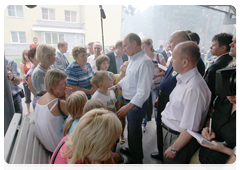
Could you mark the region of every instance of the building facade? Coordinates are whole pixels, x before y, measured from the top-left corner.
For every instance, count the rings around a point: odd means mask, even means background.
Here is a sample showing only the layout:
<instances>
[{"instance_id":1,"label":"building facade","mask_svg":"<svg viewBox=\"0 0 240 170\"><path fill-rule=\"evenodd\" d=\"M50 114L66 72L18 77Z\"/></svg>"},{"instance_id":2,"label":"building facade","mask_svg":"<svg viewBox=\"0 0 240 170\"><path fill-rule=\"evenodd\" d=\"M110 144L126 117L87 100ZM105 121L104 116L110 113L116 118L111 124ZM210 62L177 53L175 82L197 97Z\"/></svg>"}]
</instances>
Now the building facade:
<instances>
[{"instance_id":1,"label":"building facade","mask_svg":"<svg viewBox=\"0 0 240 170\"><path fill-rule=\"evenodd\" d=\"M62 40L66 41L68 44L68 51L66 56L71 56L71 51L74 46L79 45L86 46L89 42L94 41L92 42L98 41L102 43L102 38L100 10L98 5L38 5L34 8L30 9L24 5L10 5L5 8L4 15L4 50L6 57L15 58L21 57L22 51L31 47L29 47L33 42L33 38L37 36L39 44L46 43L44 44L49 44L57 48L57 43ZM105 47L112 45L121 38L122 5L107 5L103 7L107 18L103 20L104 42Z\"/></svg>"}]
</instances>

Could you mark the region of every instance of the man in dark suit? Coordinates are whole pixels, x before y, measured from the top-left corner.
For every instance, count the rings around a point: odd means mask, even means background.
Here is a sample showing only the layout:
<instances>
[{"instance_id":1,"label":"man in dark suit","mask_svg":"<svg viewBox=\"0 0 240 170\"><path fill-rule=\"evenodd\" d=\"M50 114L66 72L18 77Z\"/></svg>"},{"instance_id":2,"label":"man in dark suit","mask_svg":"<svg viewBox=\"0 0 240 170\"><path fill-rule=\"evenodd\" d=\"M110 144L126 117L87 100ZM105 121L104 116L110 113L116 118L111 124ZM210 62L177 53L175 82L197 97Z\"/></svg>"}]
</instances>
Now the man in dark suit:
<instances>
[{"instance_id":1,"label":"man in dark suit","mask_svg":"<svg viewBox=\"0 0 240 170\"><path fill-rule=\"evenodd\" d=\"M216 96L215 93L215 83L216 71L225 67L233 60L233 57L229 55L230 47L229 45L233 42L232 41L233 36L230 34L225 33L221 33L216 35L212 38L212 45L210 48L212 56L213 55L217 57L215 61L206 71L204 78L208 86L212 93L211 105L211 107Z\"/></svg>"},{"instance_id":2,"label":"man in dark suit","mask_svg":"<svg viewBox=\"0 0 240 170\"><path fill-rule=\"evenodd\" d=\"M169 53L170 49L170 45L168 41L165 45L164 49L161 53L164 57L166 64L168 60L168 59L171 55L170 51Z\"/></svg>"},{"instance_id":3,"label":"man in dark suit","mask_svg":"<svg viewBox=\"0 0 240 170\"><path fill-rule=\"evenodd\" d=\"M128 61L128 56L124 53L123 49L122 42L120 39L115 45L115 50L112 52L105 54L109 57L110 61L110 65L108 69L108 71L110 71L115 74L119 74L120 72L120 68L122 64L126 61Z\"/></svg>"},{"instance_id":4,"label":"man in dark suit","mask_svg":"<svg viewBox=\"0 0 240 170\"><path fill-rule=\"evenodd\" d=\"M67 52L68 48L68 43L64 41L60 41L57 46L58 46L58 49L56 53L56 59L54 64L54 68L57 68L64 71L65 72L69 64L69 63L65 55L63 55Z\"/></svg>"}]
</instances>

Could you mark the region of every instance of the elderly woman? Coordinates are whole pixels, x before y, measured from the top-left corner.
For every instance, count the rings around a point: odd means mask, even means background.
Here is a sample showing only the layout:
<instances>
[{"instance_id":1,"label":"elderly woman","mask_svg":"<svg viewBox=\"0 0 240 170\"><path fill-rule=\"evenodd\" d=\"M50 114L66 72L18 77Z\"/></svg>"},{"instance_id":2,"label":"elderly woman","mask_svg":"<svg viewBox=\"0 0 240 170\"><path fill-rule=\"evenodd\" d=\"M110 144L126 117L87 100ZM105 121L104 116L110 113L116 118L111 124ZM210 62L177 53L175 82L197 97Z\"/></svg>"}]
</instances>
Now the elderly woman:
<instances>
[{"instance_id":1,"label":"elderly woman","mask_svg":"<svg viewBox=\"0 0 240 170\"><path fill-rule=\"evenodd\" d=\"M84 115L81 118L77 124L73 132L69 135L63 138L54 152L51 159L51 163L58 164L102 164L100 163L109 164L118 163L118 160L116 160L116 154L112 153L111 150L112 146L116 144L116 142L120 135L122 130L121 124L117 116L110 111L103 109L94 109L89 111Z\"/></svg>"},{"instance_id":2,"label":"elderly woman","mask_svg":"<svg viewBox=\"0 0 240 170\"><path fill-rule=\"evenodd\" d=\"M38 100L46 91L46 89L44 87L44 78L48 69L50 68L50 66L54 64L55 60L55 48L49 45L45 44L42 44L38 46L36 52L36 59L40 62L34 70L32 76L32 81L34 89L36 93Z\"/></svg>"},{"instance_id":3,"label":"elderly woman","mask_svg":"<svg viewBox=\"0 0 240 170\"><path fill-rule=\"evenodd\" d=\"M92 88L90 81L92 79L93 73L91 66L88 62L87 64L87 49L81 46L75 46L72 50L72 55L75 61L72 62L68 67L66 71L67 77L67 82L73 90L74 91L80 90L85 92L89 100L91 97L97 89Z\"/></svg>"},{"instance_id":4,"label":"elderly woman","mask_svg":"<svg viewBox=\"0 0 240 170\"><path fill-rule=\"evenodd\" d=\"M34 70L37 66L39 63L37 59L36 58L36 47L34 47L32 48L28 51L28 56L29 60L33 63L32 67L29 69L26 75L26 78L25 78L27 82L29 90L31 91L34 96L32 104L33 106L34 111L37 103L37 96L35 91L33 87L32 80L32 74Z\"/></svg>"},{"instance_id":5,"label":"elderly woman","mask_svg":"<svg viewBox=\"0 0 240 170\"><path fill-rule=\"evenodd\" d=\"M58 69L51 69L47 71L44 81L45 83L45 88L47 92L39 99L35 109L35 132L37 137L41 142L45 148L51 152L53 152L62 138L63 132L64 118L68 116L65 106L65 101L60 98L66 98L72 93L72 89L67 86L66 80L67 76L66 73Z\"/></svg>"},{"instance_id":6,"label":"elderly woman","mask_svg":"<svg viewBox=\"0 0 240 170\"><path fill-rule=\"evenodd\" d=\"M165 75L165 72L161 71L158 67L158 64L160 64L164 66L166 66L166 63L162 54L157 54L153 48L153 42L151 38L147 37L142 40L142 50L144 50L146 55L153 61L155 66L154 73L154 77L152 81L151 93L152 105L154 107L155 119L156 119L157 114L157 110L154 106L154 103L159 93L159 86L163 76ZM148 119L147 114L143 120L142 125L142 130L144 133L146 129L147 119Z\"/></svg>"}]
</instances>

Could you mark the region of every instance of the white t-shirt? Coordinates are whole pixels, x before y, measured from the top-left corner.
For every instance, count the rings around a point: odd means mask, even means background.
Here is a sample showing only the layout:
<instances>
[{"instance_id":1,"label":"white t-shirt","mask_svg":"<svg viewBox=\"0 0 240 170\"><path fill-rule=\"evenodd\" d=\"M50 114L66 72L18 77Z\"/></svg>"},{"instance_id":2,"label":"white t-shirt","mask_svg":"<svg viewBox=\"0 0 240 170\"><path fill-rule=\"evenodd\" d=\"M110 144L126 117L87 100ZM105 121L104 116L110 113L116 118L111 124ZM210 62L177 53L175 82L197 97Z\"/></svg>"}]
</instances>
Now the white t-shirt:
<instances>
[{"instance_id":1,"label":"white t-shirt","mask_svg":"<svg viewBox=\"0 0 240 170\"><path fill-rule=\"evenodd\" d=\"M98 89L93 95L92 98L97 98L101 100L104 104L106 108L111 110L113 110L111 111L116 110L115 103L117 102L116 97L116 96L113 90L109 90L109 95L102 94L101 91L100 93Z\"/></svg>"},{"instance_id":2,"label":"white t-shirt","mask_svg":"<svg viewBox=\"0 0 240 170\"><path fill-rule=\"evenodd\" d=\"M92 69L94 73L97 71L96 63L96 59L94 54L92 55L87 58L87 62L90 63Z\"/></svg>"}]
</instances>

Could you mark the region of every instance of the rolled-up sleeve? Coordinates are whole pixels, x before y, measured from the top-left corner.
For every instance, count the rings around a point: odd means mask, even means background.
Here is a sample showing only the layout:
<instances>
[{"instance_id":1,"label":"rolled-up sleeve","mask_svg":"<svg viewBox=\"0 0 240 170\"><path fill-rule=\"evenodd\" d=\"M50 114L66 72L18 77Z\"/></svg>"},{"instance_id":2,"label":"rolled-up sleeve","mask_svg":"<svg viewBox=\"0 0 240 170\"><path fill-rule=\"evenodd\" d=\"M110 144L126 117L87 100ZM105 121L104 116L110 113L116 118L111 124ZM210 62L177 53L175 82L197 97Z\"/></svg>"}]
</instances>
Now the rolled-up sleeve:
<instances>
[{"instance_id":1,"label":"rolled-up sleeve","mask_svg":"<svg viewBox=\"0 0 240 170\"><path fill-rule=\"evenodd\" d=\"M154 66L150 59L147 61L146 61L142 64L140 66L138 70L138 72L136 72L137 82L137 92L135 96L134 96L130 102L131 103L141 108L142 108L143 103L147 100L150 94L152 82L154 75Z\"/></svg>"}]
</instances>

